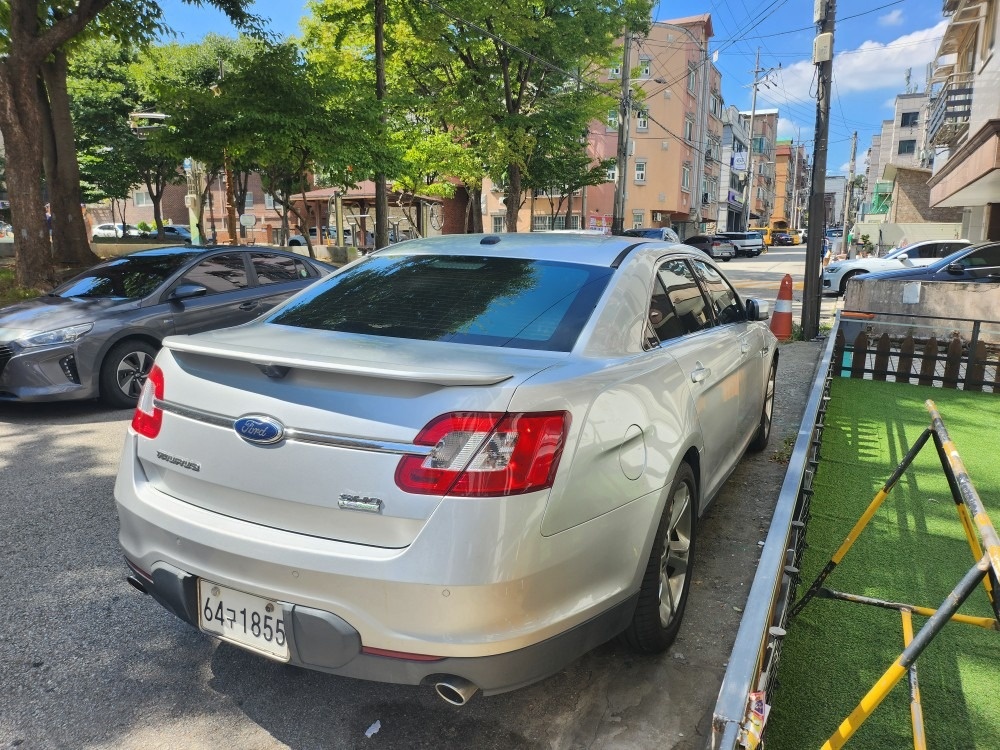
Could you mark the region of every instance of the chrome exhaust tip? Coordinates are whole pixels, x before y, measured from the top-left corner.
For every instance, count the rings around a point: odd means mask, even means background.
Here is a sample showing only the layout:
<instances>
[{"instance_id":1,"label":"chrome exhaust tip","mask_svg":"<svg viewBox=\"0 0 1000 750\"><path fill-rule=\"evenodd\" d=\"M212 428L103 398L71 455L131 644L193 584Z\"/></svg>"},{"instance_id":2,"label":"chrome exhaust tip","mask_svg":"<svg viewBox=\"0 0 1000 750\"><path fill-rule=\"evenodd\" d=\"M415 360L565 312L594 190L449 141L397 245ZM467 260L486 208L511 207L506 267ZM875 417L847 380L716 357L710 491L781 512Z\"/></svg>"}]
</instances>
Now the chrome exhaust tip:
<instances>
[{"instance_id":1,"label":"chrome exhaust tip","mask_svg":"<svg viewBox=\"0 0 1000 750\"><path fill-rule=\"evenodd\" d=\"M129 584L134 588L140 592L144 594L148 594L148 592L143 581L142 581L137 577L133 575L129 575L126 579Z\"/></svg>"},{"instance_id":2,"label":"chrome exhaust tip","mask_svg":"<svg viewBox=\"0 0 1000 750\"><path fill-rule=\"evenodd\" d=\"M471 682L463 678L455 676L448 676L440 679L434 683L434 688L439 697L450 704L458 706L464 706L478 692L479 688Z\"/></svg>"}]
</instances>

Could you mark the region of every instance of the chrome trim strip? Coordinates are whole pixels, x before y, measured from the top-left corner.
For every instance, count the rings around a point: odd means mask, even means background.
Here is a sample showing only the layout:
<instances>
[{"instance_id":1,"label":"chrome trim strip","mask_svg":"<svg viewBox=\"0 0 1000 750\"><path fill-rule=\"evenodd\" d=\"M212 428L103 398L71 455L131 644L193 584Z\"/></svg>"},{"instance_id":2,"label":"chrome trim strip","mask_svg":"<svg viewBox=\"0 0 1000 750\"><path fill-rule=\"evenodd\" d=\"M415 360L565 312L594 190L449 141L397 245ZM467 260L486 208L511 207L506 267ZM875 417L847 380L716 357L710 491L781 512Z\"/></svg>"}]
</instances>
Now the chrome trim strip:
<instances>
[{"instance_id":1,"label":"chrome trim strip","mask_svg":"<svg viewBox=\"0 0 1000 750\"><path fill-rule=\"evenodd\" d=\"M284 440L288 441L322 445L370 452L402 455L429 456L434 448L428 446L419 446L409 443L365 439L328 433L323 433L286 427ZM174 402L154 398L154 407L169 413L203 423L228 429L232 429L237 417L230 417L220 414L182 405Z\"/></svg>"}]
</instances>

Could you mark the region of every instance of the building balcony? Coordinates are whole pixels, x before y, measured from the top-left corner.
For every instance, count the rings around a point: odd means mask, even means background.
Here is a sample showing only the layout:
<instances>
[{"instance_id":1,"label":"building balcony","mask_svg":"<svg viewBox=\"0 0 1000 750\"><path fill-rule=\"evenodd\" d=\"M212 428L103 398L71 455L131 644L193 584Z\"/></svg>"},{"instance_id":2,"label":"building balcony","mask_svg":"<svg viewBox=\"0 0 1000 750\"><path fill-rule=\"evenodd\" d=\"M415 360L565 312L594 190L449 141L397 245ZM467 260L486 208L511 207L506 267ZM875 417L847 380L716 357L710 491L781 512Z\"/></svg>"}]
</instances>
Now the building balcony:
<instances>
[{"instance_id":1,"label":"building balcony","mask_svg":"<svg viewBox=\"0 0 1000 750\"><path fill-rule=\"evenodd\" d=\"M967 132L972 107L973 89L973 72L951 74L947 77L942 88L932 102L932 108L928 126L928 139L936 146L952 146Z\"/></svg>"}]
</instances>

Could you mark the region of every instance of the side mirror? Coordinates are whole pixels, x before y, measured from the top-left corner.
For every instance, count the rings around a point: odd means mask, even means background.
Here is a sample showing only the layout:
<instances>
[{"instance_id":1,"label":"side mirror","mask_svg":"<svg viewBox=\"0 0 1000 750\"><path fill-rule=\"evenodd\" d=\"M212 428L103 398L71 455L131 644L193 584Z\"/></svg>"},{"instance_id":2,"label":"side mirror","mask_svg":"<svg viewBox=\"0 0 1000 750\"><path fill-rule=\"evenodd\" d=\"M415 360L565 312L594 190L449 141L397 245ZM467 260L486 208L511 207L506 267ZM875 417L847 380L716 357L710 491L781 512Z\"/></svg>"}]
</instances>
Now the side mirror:
<instances>
[{"instance_id":1,"label":"side mirror","mask_svg":"<svg viewBox=\"0 0 1000 750\"><path fill-rule=\"evenodd\" d=\"M899 261L904 262L905 262L909 260L908 254L904 253L897 256L896 256Z\"/></svg>"},{"instance_id":2,"label":"side mirror","mask_svg":"<svg viewBox=\"0 0 1000 750\"><path fill-rule=\"evenodd\" d=\"M959 263L955 262L948 265L945 269L947 273L954 275L963 275L965 272L965 267Z\"/></svg>"},{"instance_id":3,"label":"side mirror","mask_svg":"<svg viewBox=\"0 0 1000 750\"><path fill-rule=\"evenodd\" d=\"M770 315L770 303L765 300L752 298L746 300L746 308L748 320L753 321L763 321L769 319Z\"/></svg>"},{"instance_id":4,"label":"side mirror","mask_svg":"<svg viewBox=\"0 0 1000 750\"><path fill-rule=\"evenodd\" d=\"M208 292L207 288L199 284L191 283L187 283L177 286L171 293L168 299L175 300L180 300L204 296Z\"/></svg>"}]
</instances>

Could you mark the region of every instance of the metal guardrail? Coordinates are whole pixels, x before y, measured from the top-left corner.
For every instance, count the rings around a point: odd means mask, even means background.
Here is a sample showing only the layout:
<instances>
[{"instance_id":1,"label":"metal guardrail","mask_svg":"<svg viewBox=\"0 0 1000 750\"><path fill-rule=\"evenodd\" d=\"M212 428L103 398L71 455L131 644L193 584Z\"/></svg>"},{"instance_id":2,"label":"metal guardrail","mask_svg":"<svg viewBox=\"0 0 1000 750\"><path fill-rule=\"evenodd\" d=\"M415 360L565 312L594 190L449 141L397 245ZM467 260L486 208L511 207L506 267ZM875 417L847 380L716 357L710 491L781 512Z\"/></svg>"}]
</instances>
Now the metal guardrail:
<instances>
[{"instance_id":1,"label":"metal guardrail","mask_svg":"<svg viewBox=\"0 0 1000 750\"><path fill-rule=\"evenodd\" d=\"M790 602L798 582L797 561L801 553L816 467L833 373L833 353L839 321L838 317L817 368L784 481L781 488L714 711L710 747L714 750L737 750L747 713L749 693L757 691L769 693L777 664Z\"/></svg>"},{"instance_id":2,"label":"metal guardrail","mask_svg":"<svg viewBox=\"0 0 1000 750\"><path fill-rule=\"evenodd\" d=\"M972 108L974 81L972 72L953 74L947 77L943 87L933 101L927 131L927 140L937 145L949 145L967 130Z\"/></svg>"}]
</instances>

